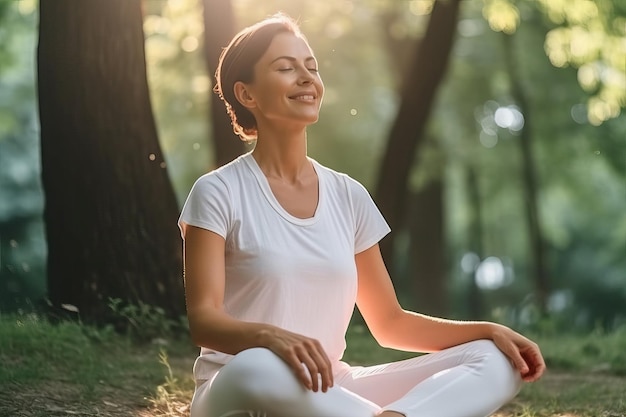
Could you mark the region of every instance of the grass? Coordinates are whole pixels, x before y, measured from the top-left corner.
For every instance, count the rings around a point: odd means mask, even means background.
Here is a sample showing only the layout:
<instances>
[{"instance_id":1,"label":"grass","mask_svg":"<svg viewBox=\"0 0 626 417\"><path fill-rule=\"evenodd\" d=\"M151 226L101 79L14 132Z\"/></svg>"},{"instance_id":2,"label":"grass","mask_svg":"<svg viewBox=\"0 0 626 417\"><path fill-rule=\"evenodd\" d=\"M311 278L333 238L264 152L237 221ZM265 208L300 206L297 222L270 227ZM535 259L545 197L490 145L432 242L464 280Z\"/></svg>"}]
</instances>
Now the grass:
<instances>
[{"instance_id":1,"label":"grass","mask_svg":"<svg viewBox=\"0 0 626 417\"><path fill-rule=\"evenodd\" d=\"M139 344L135 338L119 335L109 328L99 329L73 322L52 324L35 316L0 316L0 417L108 416L113 417L183 417L189 414L188 406L193 390L191 371L197 351L190 343L186 334ZM518 398L498 413L497 417L578 417L587 416L610 417L626 416L626 331L617 331L609 334L561 335L537 337L549 365L549 371L541 381L525 386ZM384 349L378 346L362 326L355 325L350 328L346 360L355 364L368 364L404 359L411 354Z\"/></svg>"},{"instance_id":2,"label":"grass","mask_svg":"<svg viewBox=\"0 0 626 417\"><path fill-rule=\"evenodd\" d=\"M117 335L111 328L98 329L73 322L64 322L54 325L35 316L13 317L0 317L0 417L37 416L45 417L74 415L85 416L133 416L176 415L159 413L157 407L172 408L177 396L186 401L193 388L190 371L197 349L184 341L170 342L158 340L153 343L138 344L126 336Z\"/></svg>"}]
</instances>

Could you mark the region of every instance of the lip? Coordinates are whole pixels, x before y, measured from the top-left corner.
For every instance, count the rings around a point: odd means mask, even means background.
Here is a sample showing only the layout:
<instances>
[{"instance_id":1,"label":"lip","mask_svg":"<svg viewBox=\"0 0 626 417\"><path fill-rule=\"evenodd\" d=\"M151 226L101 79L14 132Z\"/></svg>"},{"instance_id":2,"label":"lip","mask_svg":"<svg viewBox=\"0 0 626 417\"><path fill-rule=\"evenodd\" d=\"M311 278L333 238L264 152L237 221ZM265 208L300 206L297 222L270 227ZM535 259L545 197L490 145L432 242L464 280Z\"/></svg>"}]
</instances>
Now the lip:
<instances>
[{"instance_id":1,"label":"lip","mask_svg":"<svg viewBox=\"0 0 626 417\"><path fill-rule=\"evenodd\" d=\"M292 100L308 102L306 101L313 101L317 99L317 94L313 92L303 92L295 94L289 96L288 98Z\"/></svg>"}]
</instances>

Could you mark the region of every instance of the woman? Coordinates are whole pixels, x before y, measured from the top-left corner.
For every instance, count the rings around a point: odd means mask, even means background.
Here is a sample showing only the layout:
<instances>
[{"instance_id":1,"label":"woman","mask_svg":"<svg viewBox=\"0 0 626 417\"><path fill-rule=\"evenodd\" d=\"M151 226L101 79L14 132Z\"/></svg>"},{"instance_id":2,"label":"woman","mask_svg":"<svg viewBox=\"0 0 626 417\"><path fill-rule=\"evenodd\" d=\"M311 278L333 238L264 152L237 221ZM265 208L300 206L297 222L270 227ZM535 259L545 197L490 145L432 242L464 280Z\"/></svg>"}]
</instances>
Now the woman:
<instances>
[{"instance_id":1,"label":"woman","mask_svg":"<svg viewBox=\"0 0 626 417\"><path fill-rule=\"evenodd\" d=\"M216 90L225 103L236 133L246 140L257 140L254 150L197 180L183 208L179 223L184 241L185 279L188 317L192 339L202 350L193 368L197 384L191 407L191 417L263 416L272 417L360 417L487 416L518 393L522 380L535 381L546 368L537 345L509 328L494 323L450 321L418 314L401 309L377 244L390 230L364 187L349 177L331 170L307 157L306 126L317 122L324 89L313 52L294 21L283 15L276 15L241 31L223 51L216 74ZM345 345L345 334L355 302L377 342L389 348L432 353L401 362L370 367L353 367L341 361Z\"/></svg>"}]
</instances>

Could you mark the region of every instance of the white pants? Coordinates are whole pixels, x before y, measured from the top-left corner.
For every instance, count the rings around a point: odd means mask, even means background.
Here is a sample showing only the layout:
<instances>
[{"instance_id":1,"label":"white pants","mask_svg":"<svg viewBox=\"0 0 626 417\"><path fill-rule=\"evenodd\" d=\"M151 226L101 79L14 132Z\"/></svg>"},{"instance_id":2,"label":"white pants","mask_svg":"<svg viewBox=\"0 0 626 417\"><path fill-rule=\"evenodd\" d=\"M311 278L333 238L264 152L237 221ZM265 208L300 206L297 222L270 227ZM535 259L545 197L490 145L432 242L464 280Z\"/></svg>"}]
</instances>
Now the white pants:
<instances>
[{"instance_id":1,"label":"white pants","mask_svg":"<svg viewBox=\"0 0 626 417\"><path fill-rule=\"evenodd\" d=\"M394 411L409 417L484 417L490 415L515 396L521 387L521 377L507 359L491 341L479 340L437 352L398 362L367 367L354 367L335 376L335 385L325 393L306 390L287 365L271 351L263 348L254 348L241 352L222 368L214 379L197 387L191 404L191 417L372 417L384 410Z\"/></svg>"}]
</instances>

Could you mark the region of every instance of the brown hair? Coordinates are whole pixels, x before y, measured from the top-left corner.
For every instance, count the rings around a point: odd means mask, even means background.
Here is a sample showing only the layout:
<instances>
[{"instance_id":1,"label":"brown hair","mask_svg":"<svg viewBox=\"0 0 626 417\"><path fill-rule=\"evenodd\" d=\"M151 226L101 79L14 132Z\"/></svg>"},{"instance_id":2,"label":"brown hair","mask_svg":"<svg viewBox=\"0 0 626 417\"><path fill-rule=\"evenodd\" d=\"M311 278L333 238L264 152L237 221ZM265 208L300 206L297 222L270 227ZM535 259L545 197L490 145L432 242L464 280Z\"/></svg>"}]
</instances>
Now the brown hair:
<instances>
[{"instance_id":1,"label":"brown hair","mask_svg":"<svg viewBox=\"0 0 626 417\"><path fill-rule=\"evenodd\" d=\"M254 82L254 67L261 57L265 53L275 36L280 33L289 32L304 38L296 22L288 16L282 13L278 13L240 31L223 50L220 56L215 76L216 82L214 90L224 102L232 124L234 133L238 135L243 141L251 141L257 139L257 125L253 114L238 101L234 94L234 84L239 81L246 83Z\"/></svg>"}]
</instances>

